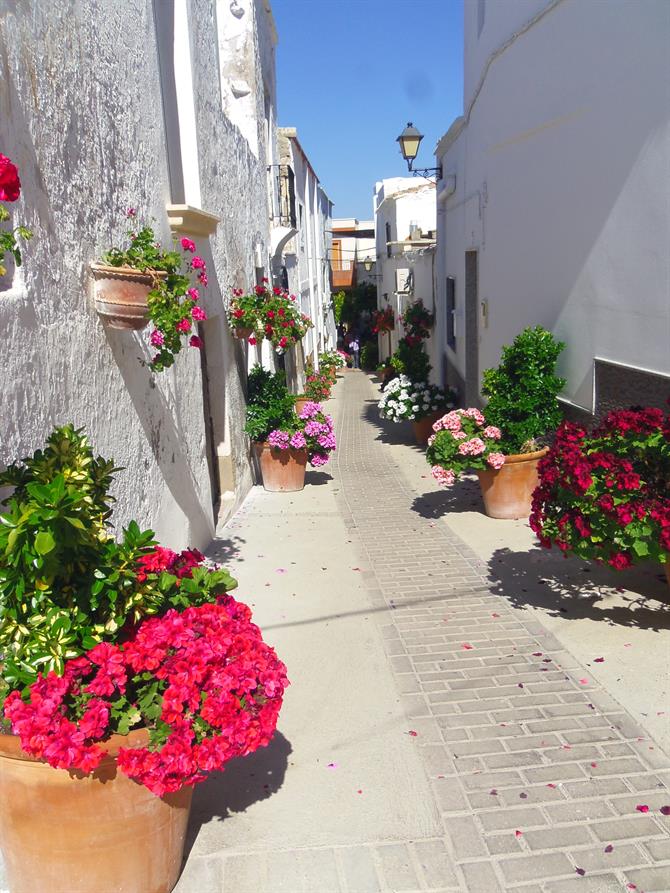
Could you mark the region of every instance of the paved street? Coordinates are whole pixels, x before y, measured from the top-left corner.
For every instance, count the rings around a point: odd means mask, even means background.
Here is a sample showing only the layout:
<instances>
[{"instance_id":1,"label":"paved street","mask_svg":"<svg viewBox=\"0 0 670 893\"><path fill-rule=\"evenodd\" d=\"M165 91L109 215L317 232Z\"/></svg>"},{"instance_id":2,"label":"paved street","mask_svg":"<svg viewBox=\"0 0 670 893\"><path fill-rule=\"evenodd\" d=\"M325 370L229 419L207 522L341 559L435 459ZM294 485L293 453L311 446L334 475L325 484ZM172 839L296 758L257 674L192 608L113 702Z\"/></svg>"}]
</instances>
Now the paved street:
<instances>
[{"instance_id":1,"label":"paved street","mask_svg":"<svg viewBox=\"0 0 670 893\"><path fill-rule=\"evenodd\" d=\"M316 474L302 493L282 496L257 489L212 547L240 579L239 597L252 603L259 623L288 666L291 681L276 741L267 751L241 761L197 791L192 831L196 838L177 893L310 893L387 891L522 890L526 893L569 893L573 891L670 890L670 818L660 811L670 804L670 762L659 745L535 615L517 608L488 577L486 564L442 521L416 513L417 485L425 488L412 446L389 446L375 419L376 389L364 374L350 372L339 382L329 407L336 416L339 446L337 460Z\"/></svg>"}]
</instances>

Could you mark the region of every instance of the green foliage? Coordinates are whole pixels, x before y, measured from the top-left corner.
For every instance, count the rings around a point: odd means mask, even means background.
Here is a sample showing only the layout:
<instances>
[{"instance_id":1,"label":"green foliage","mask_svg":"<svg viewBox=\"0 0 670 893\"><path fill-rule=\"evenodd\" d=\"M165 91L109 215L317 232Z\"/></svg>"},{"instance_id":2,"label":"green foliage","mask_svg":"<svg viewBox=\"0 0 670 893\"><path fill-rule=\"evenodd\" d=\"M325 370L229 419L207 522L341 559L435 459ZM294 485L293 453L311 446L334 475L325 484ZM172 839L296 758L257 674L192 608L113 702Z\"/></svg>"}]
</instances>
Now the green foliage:
<instances>
[{"instance_id":1,"label":"green foliage","mask_svg":"<svg viewBox=\"0 0 670 893\"><path fill-rule=\"evenodd\" d=\"M362 369L370 371L375 369L378 365L379 357L378 346L376 342L368 342L362 346L360 354L360 361Z\"/></svg>"},{"instance_id":2,"label":"green foliage","mask_svg":"<svg viewBox=\"0 0 670 893\"><path fill-rule=\"evenodd\" d=\"M332 297L333 310L335 322L339 325L342 321L342 313L346 298L346 294L344 291L340 291L333 294Z\"/></svg>"},{"instance_id":3,"label":"green foliage","mask_svg":"<svg viewBox=\"0 0 670 893\"><path fill-rule=\"evenodd\" d=\"M421 340L412 336L407 336L400 340L396 351L391 358L390 362L396 373L405 375L413 382L424 382L428 380L431 367L428 356Z\"/></svg>"},{"instance_id":4,"label":"green foliage","mask_svg":"<svg viewBox=\"0 0 670 893\"><path fill-rule=\"evenodd\" d=\"M295 399L288 391L283 372L271 373L257 364L251 370L248 380L248 392L245 430L253 442L264 442L270 432L276 429L288 430L295 424Z\"/></svg>"},{"instance_id":5,"label":"green foliage","mask_svg":"<svg viewBox=\"0 0 670 893\"><path fill-rule=\"evenodd\" d=\"M503 347L501 362L497 369L486 370L483 375L483 394L489 399L485 411L487 422L501 429L503 437L500 445L503 452L510 454L529 451L535 448L537 439L556 430L561 421L562 414L556 397L565 385L565 380L556 376L555 369L558 357L565 345L555 340L552 334L538 325L535 329L527 328L516 337L512 345Z\"/></svg>"},{"instance_id":6,"label":"green foliage","mask_svg":"<svg viewBox=\"0 0 670 893\"><path fill-rule=\"evenodd\" d=\"M374 284L367 283L356 286L345 293L341 314L341 322L351 326L356 326L364 313L372 314L377 305L377 290Z\"/></svg>"},{"instance_id":7,"label":"green foliage","mask_svg":"<svg viewBox=\"0 0 670 893\"><path fill-rule=\"evenodd\" d=\"M22 261L22 256L17 237L26 241L31 239L33 235L32 231L24 226L20 225L12 229L6 230L0 230L0 276L5 275L6 271L3 261L5 254L11 254L17 267L21 265ZM9 220L10 215L4 205L0 204L0 223Z\"/></svg>"}]
</instances>

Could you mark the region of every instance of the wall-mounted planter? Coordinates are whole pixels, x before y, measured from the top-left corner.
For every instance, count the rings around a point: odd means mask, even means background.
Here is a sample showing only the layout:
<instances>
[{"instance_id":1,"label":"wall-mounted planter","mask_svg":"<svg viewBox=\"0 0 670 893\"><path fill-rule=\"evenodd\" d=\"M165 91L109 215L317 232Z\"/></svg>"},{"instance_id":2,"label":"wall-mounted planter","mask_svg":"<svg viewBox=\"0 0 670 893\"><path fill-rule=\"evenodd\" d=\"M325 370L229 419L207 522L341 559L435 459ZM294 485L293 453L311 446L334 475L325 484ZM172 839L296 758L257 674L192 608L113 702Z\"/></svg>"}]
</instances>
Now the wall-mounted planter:
<instances>
[{"instance_id":1,"label":"wall-mounted planter","mask_svg":"<svg viewBox=\"0 0 670 893\"><path fill-rule=\"evenodd\" d=\"M149 323L149 317L147 299L149 293L154 287L157 280L165 279L167 274L161 271L153 272L143 272L127 267L116 267L99 263L94 263L90 266L96 310L103 319L112 328L124 330L141 330Z\"/></svg>"},{"instance_id":2,"label":"wall-mounted planter","mask_svg":"<svg viewBox=\"0 0 670 893\"><path fill-rule=\"evenodd\" d=\"M253 333L253 329L241 327L237 327L233 329L234 337L240 340L247 340Z\"/></svg>"}]
</instances>

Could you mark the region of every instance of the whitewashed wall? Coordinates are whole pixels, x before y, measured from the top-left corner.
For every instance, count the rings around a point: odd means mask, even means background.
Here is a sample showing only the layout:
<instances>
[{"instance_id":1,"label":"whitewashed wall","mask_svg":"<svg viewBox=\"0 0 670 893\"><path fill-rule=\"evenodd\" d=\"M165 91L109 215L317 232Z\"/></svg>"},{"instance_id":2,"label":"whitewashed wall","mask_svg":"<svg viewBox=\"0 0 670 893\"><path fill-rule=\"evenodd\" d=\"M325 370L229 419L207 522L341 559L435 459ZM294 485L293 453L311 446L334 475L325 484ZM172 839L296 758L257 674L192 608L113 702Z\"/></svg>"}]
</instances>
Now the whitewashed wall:
<instances>
[{"instance_id":1,"label":"whitewashed wall","mask_svg":"<svg viewBox=\"0 0 670 893\"><path fill-rule=\"evenodd\" d=\"M475 247L479 253L479 297L489 305L488 327L480 330L480 370L497 363L501 347L526 325L543 324L568 344L559 368L567 378L566 398L581 407L592 410L595 357L670 375L670 179L667 172L670 147L668 88L669 76L670 5L664 0L610 0L606 3L527 0L502 3L487 2L483 26L478 38L478 3L465 4L465 127L459 135L444 138L437 147L446 173L456 173L456 192L438 205L440 252L438 283L443 289L445 275L456 276L458 313L463 314L464 250ZM463 325L454 362L463 373Z\"/></svg>"},{"instance_id":2,"label":"whitewashed wall","mask_svg":"<svg viewBox=\"0 0 670 893\"><path fill-rule=\"evenodd\" d=\"M25 262L8 290L0 292L0 323L5 345L0 352L0 462L7 463L40 447L53 427L70 421L87 429L96 450L125 467L115 486L117 523L133 519L156 530L160 540L175 548L208 544L214 529L199 351L187 348L169 371L153 377L141 361L150 357L146 333L120 333L103 327L87 292L87 264L124 237L126 207L135 206L142 218L154 218L158 237L170 244L165 204L201 198L202 208L222 217L216 236L197 242L209 265L209 286L202 301L211 318L205 325L216 445L222 459L229 458L230 499L238 502L252 483L243 433L243 376L247 359L230 337L222 308L232 286L253 283L255 245L267 256L268 226L265 152L260 141L253 148L227 114L221 91L217 17L232 16L228 4L209 0L175 1L174 12L189 28L176 33L172 84L165 76L173 61L164 57L161 83L158 36L170 31L171 0L152 5L141 0L94 5L55 0L47 4L12 5L0 19L0 149L20 166L23 197L11 210L36 233L25 253ZM254 49L250 56L254 88L273 82L272 23L262 2L241 1L245 29ZM190 76L194 91L185 106L184 79ZM266 97L254 95L253 117Z\"/></svg>"}]
</instances>

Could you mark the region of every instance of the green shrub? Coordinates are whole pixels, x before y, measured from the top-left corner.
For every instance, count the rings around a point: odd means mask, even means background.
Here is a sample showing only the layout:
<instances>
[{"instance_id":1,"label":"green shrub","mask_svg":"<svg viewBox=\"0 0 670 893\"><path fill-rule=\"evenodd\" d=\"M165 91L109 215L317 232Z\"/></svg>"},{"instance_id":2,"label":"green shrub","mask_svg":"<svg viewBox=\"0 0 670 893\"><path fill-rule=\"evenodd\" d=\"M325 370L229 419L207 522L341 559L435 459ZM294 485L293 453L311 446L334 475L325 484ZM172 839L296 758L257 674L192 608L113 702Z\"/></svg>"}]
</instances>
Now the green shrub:
<instances>
[{"instance_id":1,"label":"green shrub","mask_svg":"<svg viewBox=\"0 0 670 893\"><path fill-rule=\"evenodd\" d=\"M245 430L253 442L264 442L271 431L289 426L294 420L295 398L289 393L283 372L272 373L257 364L252 368L248 378L248 397Z\"/></svg>"},{"instance_id":2,"label":"green shrub","mask_svg":"<svg viewBox=\"0 0 670 893\"><path fill-rule=\"evenodd\" d=\"M431 367L428 356L424 348L422 340L413 336L406 336L399 341L397 349L391 358L391 364L397 373L406 375L413 382L424 382L428 380Z\"/></svg>"},{"instance_id":3,"label":"green shrub","mask_svg":"<svg viewBox=\"0 0 670 893\"><path fill-rule=\"evenodd\" d=\"M497 368L486 370L483 375L483 394L489 399L484 412L488 423L502 430L501 450L508 454L530 451L537 447L537 439L555 431L563 417L557 398L566 381L555 374L556 362L565 345L555 340L552 334L538 325L535 329L527 328L516 337L512 345L503 347L501 362Z\"/></svg>"},{"instance_id":4,"label":"green shrub","mask_svg":"<svg viewBox=\"0 0 670 893\"><path fill-rule=\"evenodd\" d=\"M378 344L375 342L367 342L362 347L360 353L360 362L362 369L370 371L376 369L379 361L379 357Z\"/></svg>"}]
</instances>

